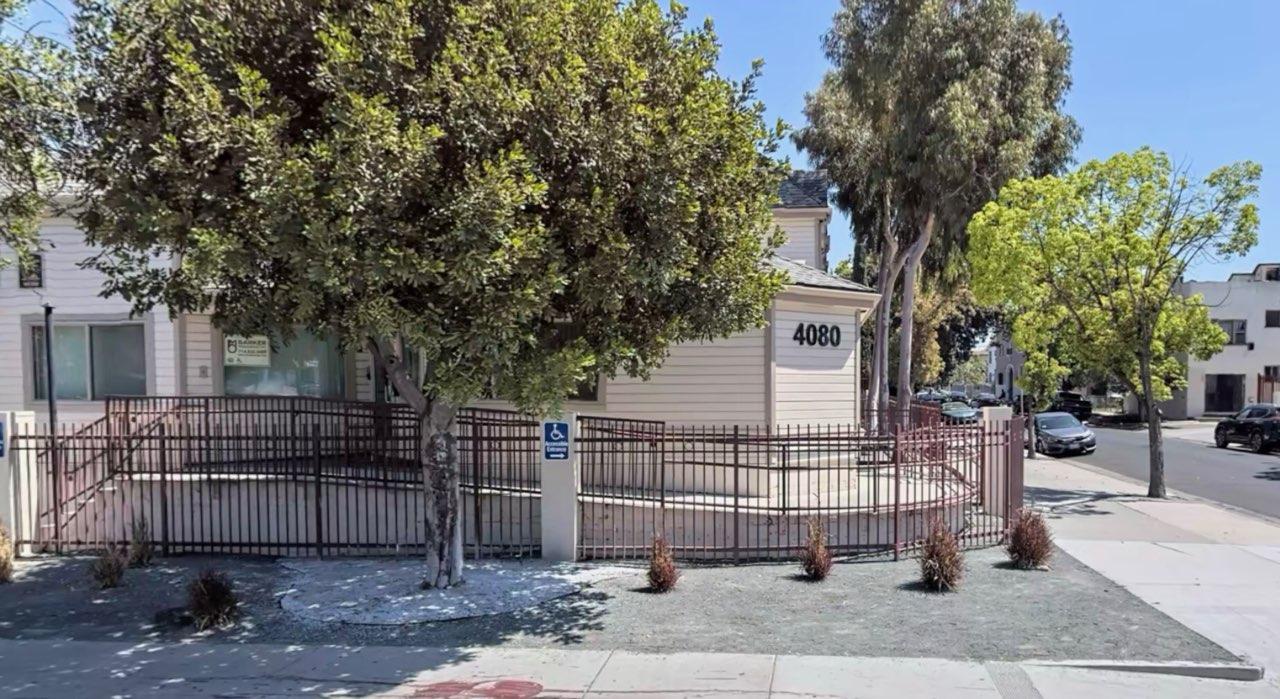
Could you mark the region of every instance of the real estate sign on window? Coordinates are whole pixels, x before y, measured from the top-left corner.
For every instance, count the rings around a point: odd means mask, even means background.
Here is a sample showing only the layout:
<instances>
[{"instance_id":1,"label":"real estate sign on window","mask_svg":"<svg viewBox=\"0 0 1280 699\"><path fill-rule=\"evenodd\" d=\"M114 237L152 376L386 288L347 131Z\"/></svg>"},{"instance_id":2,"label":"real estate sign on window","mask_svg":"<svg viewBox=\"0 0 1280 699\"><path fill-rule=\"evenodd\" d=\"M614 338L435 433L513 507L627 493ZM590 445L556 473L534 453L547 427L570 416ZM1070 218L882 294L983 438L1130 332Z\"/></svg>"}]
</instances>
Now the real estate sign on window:
<instances>
[{"instance_id":1,"label":"real estate sign on window","mask_svg":"<svg viewBox=\"0 0 1280 699\"><path fill-rule=\"evenodd\" d=\"M224 366L270 367L270 344L269 339L266 335L243 336L228 335L224 337Z\"/></svg>"}]
</instances>

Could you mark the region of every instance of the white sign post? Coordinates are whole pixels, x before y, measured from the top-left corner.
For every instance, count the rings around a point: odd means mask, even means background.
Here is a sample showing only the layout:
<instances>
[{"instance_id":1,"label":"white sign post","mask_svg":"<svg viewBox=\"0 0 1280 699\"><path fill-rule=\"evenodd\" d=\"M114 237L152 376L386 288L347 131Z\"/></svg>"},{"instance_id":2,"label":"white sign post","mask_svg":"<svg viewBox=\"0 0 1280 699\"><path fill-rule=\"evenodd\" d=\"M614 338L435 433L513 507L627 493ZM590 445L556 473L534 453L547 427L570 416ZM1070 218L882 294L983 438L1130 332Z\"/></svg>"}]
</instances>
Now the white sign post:
<instances>
[{"instance_id":1,"label":"white sign post","mask_svg":"<svg viewBox=\"0 0 1280 699\"><path fill-rule=\"evenodd\" d=\"M224 340L223 366L270 367L270 342L268 337L264 335L244 336L226 335Z\"/></svg>"},{"instance_id":2,"label":"white sign post","mask_svg":"<svg viewBox=\"0 0 1280 699\"><path fill-rule=\"evenodd\" d=\"M578 500L580 466L574 443L576 424L576 414L568 413L561 419L543 420L541 424L541 554L543 559L553 561L574 561L577 557L578 531L579 527Z\"/></svg>"},{"instance_id":3,"label":"white sign post","mask_svg":"<svg viewBox=\"0 0 1280 699\"><path fill-rule=\"evenodd\" d=\"M35 449L25 448L19 451L13 448L15 430L21 429L29 432L34 424L35 417L32 411L11 412L0 412L0 520L14 542L21 539L30 541L36 538L36 528L38 504L38 486L41 481L37 476L34 466ZM29 546L16 552L23 555L30 553Z\"/></svg>"}]
</instances>

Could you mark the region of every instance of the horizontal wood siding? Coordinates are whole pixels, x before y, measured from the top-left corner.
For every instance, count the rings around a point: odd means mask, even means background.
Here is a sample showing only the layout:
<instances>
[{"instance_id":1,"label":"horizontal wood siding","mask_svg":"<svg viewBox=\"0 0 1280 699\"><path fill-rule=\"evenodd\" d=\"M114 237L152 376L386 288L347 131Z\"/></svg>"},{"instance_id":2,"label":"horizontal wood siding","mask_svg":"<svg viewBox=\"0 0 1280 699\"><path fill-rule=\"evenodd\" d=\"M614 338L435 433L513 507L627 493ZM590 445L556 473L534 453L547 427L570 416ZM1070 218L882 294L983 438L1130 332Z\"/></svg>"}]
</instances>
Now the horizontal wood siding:
<instances>
[{"instance_id":1,"label":"horizontal wood siding","mask_svg":"<svg viewBox=\"0 0 1280 699\"><path fill-rule=\"evenodd\" d=\"M789 301L779 301L775 311L775 323L772 329L775 361L774 375L775 385L776 419L779 424L828 423L850 423L856 421L858 383L856 350L859 337L858 318L854 309ZM797 326L810 323L840 326L841 342L838 347L801 345L793 339Z\"/></svg>"},{"instance_id":2,"label":"horizontal wood siding","mask_svg":"<svg viewBox=\"0 0 1280 699\"><path fill-rule=\"evenodd\" d=\"M70 219L47 219L41 227L44 286L37 289L20 289L15 253L9 247L0 245L0 256L11 262L0 271L0 353L5 359L0 365L0 409L45 411L45 401L29 401L33 369L30 358L29 324L25 330L21 319L42 316L45 302L53 306L55 321L107 319L118 321L127 319L132 306L120 297L103 298L101 294L104 278L97 272L80 268L79 264L97 252L85 243L83 234ZM175 328L165 307L158 307L141 319L147 324L149 392L171 394L178 391ZM102 415L102 401L59 401L60 419L66 421L88 420Z\"/></svg>"},{"instance_id":3,"label":"horizontal wood siding","mask_svg":"<svg viewBox=\"0 0 1280 699\"><path fill-rule=\"evenodd\" d=\"M811 266L822 268L823 262L818 259L818 242L816 238L819 227L817 216L792 215L776 215L778 224L786 236L785 242L777 249L776 254L782 257L804 263Z\"/></svg>"},{"instance_id":4,"label":"horizontal wood siding","mask_svg":"<svg viewBox=\"0 0 1280 699\"><path fill-rule=\"evenodd\" d=\"M214 384L215 363L214 342L214 334L210 316L206 315L187 315L185 319L185 375L187 394L200 396L215 395Z\"/></svg>"}]
</instances>

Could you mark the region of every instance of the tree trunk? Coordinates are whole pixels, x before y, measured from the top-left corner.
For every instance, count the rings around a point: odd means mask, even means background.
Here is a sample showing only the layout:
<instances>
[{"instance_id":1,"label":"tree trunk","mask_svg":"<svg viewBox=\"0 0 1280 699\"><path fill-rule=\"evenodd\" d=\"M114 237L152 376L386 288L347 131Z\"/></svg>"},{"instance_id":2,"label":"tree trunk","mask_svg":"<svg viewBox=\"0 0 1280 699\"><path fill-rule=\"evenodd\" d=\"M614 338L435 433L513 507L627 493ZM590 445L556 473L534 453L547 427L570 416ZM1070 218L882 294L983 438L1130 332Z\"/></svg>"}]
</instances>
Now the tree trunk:
<instances>
[{"instance_id":1,"label":"tree trunk","mask_svg":"<svg viewBox=\"0 0 1280 699\"><path fill-rule=\"evenodd\" d=\"M1149 477L1148 498L1166 498L1161 421L1152 392L1151 362L1149 357L1144 355L1140 360L1140 377L1142 385L1142 406L1147 416L1149 448Z\"/></svg>"},{"instance_id":2,"label":"tree trunk","mask_svg":"<svg viewBox=\"0 0 1280 699\"><path fill-rule=\"evenodd\" d=\"M900 401L909 401L913 395L912 376L912 350L914 330L914 300L920 265L931 239L935 217L931 212L926 217L918 236L907 251L903 277L903 292L900 312L898 377L896 384Z\"/></svg>"},{"instance_id":3,"label":"tree trunk","mask_svg":"<svg viewBox=\"0 0 1280 699\"><path fill-rule=\"evenodd\" d=\"M461 583L463 570L463 547L460 514L460 464L456 428L456 418L459 407L442 401L429 399L415 380L409 376L401 344L369 338L367 343L376 365L384 370L388 380L418 416L420 432L420 457L422 468L424 506L424 533L427 550L427 571L421 583L422 588L446 588Z\"/></svg>"},{"instance_id":4,"label":"tree trunk","mask_svg":"<svg viewBox=\"0 0 1280 699\"><path fill-rule=\"evenodd\" d=\"M422 472L425 494L424 513L425 539L428 547L427 572L421 583L423 589L451 587L462 582L463 560L463 546L460 522L460 468L456 432L456 416L459 408L440 401L431 401L428 409L420 416Z\"/></svg>"}]
</instances>

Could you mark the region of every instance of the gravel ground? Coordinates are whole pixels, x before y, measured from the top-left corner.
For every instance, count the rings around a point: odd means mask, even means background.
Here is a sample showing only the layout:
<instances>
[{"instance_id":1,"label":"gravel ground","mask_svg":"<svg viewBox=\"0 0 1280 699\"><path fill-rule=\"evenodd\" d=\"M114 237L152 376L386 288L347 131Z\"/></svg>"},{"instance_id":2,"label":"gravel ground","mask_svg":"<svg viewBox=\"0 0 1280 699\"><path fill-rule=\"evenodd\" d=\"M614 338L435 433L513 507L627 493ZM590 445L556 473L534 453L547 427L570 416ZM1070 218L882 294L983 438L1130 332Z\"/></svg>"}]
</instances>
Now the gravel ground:
<instances>
[{"instance_id":1,"label":"gravel ground","mask_svg":"<svg viewBox=\"0 0 1280 699\"><path fill-rule=\"evenodd\" d=\"M676 591L662 596L643 591L643 572L605 580L584 591L517 612L463 620L396 626L366 626L301 620L279 607L290 577L282 564L271 559L182 557L166 559L151 569L129 571L124 588L94 591L86 577L87 558L68 558L21 562L18 581L0 588L0 638L177 639L194 635L193 630L153 624L155 612L184 603L186 581L202 568L215 566L231 574L246 610L236 627L202 635L210 640L300 644L553 647L661 652L676 651L922 657L984 660L1071 659L1234 661L1231 653L1189 630L1059 551L1050 571L1020 571L1006 567L1000 549L969 551L967 576L959 593L926 593L916 585L916 561L840 563L826 582L814 584L795 579L795 565L687 568Z\"/></svg>"}]
</instances>

